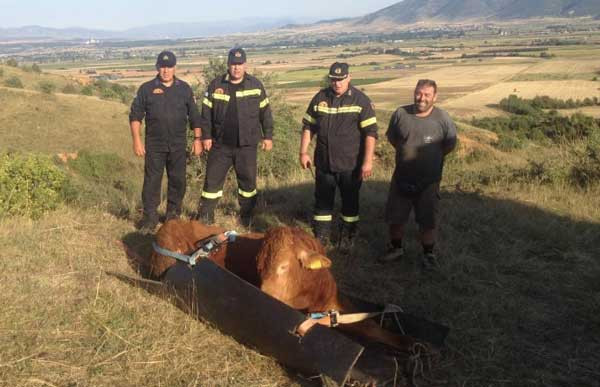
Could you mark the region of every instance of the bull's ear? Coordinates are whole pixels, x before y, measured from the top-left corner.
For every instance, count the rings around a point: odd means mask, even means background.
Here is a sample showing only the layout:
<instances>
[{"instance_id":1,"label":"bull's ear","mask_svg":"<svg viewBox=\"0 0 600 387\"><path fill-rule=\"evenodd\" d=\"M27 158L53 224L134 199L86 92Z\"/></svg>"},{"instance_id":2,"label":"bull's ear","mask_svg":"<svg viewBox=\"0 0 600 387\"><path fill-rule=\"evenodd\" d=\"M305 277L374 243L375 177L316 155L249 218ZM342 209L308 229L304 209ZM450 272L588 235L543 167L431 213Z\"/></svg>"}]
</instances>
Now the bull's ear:
<instances>
[{"instance_id":1,"label":"bull's ear","mask_svg":"<svg viewBox=\"0 0 600 387\"><path fill-rule=\"evenodd\" d=\"M301 250L297 256L300 262L302 267L309 270L317 270L331 267L332 263L330 259L323 255L312 251Z\"/></svg>"}]
</instances>

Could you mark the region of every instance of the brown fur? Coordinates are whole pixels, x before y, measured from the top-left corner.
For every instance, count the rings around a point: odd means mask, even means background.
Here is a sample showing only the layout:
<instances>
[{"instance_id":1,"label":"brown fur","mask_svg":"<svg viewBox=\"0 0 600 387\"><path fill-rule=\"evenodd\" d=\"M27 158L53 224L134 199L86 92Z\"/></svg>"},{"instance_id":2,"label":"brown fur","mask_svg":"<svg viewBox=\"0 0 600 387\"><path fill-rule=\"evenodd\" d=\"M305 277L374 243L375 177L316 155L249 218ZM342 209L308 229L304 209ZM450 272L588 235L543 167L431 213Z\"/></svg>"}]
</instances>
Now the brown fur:
<instances>
[{"instance_id":1,"label":"brown fur","mask_svg":"<svg viewBox=\"0 0 600 387\"><path fill-rule=\"evenodd\" d=\"M234 243L226 243L220 246L209 258L218 265L227 269L252 284L258 285L258 278L255 258L262 244L263 234L257 233L249 233L247 234L239 235ZM157 245L168 250L182 254L190 254L197 250L196 243L226 230L217 226L208 226L196 221L188 221L177 219L172 219L163 224L157 232L155 237ZM177 263L176 259L159 254L153 251L149 259L149 266L151 275L157 278L161 277L169 268Z\"/></svg>"},{"instance_id":2,"label":"brown fur","mask_svg":"<svg viewBox=\"0 0 600 387\"><path fill-rule=\"evenodd\" d=\"M321 312L331 310L338 310L341 314L359 312L350 302L340 300L334 278L327 266L318 270L307 268L304 257L312 257L312 261L321 260L326 263L330 262L324 255L324 249L318 241L302 230L285 227L279 227L268 231L265 236L262 248L257 258L258 272L261 279L261 290L296 309L308 312ZM383 329L373 320L369 319L357 323L340 325L339 328L352 334L389 345L399 350L408 352L412 350L417 341L410 336L398 335Z\"/></svg>"}]
</instances>

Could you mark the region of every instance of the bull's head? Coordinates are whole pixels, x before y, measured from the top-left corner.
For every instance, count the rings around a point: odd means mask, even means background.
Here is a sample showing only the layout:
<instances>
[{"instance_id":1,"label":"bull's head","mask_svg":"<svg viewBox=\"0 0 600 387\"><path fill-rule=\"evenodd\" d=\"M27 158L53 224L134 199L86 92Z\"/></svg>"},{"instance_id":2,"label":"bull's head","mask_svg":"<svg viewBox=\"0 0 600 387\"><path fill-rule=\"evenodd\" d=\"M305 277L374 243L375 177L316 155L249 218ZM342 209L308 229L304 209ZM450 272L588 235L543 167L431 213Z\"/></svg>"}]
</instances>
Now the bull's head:
<instances>
[{"instance_id":1,"label":"bull's head","mask_svg":"<svg viewBox=\"0 0 600 387\"><path fill-rule=\"evenodd\" d=\"M331 267L331 261L324 255L322 246L305 232L298 229L283 228L269 230L265 236L262 248L258 256L258 268L261 281L261 290L295 309L306 309L314 303L314 289L325 286L329 289L330 285L322 282L329 282L330 274L327 268Z\"/></svg>"}]
</instances>

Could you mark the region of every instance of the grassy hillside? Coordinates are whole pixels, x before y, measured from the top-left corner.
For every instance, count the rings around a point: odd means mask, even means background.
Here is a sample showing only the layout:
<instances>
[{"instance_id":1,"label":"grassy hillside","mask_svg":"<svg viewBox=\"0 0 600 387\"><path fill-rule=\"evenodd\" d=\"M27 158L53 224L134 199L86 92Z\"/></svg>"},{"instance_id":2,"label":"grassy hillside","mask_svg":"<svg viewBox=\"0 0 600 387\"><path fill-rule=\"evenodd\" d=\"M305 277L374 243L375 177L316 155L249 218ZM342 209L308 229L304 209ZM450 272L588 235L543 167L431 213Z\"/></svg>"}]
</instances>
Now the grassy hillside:
<instances>
[{"instance_id":1,"label":"grassy hillside","mask_svg":"<svg viewBox=\"0 0 600 387\"><path fill-rule=\"evenodd\" d=\"M349 255L330 248L334 272L343 291L377 302L391 302L402 305L407 311L448 325L451 329L440 369L429 377L438 381L419 385L484 386L597 385L600 359L599 319L600 187L597 181L582 189L570 183L565 174L587 144L583 142L542 145L529 141L509 150L499 148L497 134L460 123L461 148L447 160L442 192L440 242L441 269L433 274L420 273L415 264L421 248L414 240L415 226L409 226L405 262L382 267L374 259L386 249L386 226L382 220L394 152L383 140L378 143L375 177L362 188L362 225L356 249ZM91 98L2 89L0 93L3 121L0 125L1 150L34 151L53 156L56 152L89 149L80 160L59 165L74 181L74 199L35 222L26 217L0 218L0 302L4 307L0 320L0 385L138 386L143 385L191 386L318 386L318 382L305 379L186 315L165 300L128 286L105 273L112 270L136 275L117 242L125 239L147 253L151 240L132 228L142 175L140 163L131 156L125 105ZM278 105L274 153L260 155L259 204L254 228L259 231L280 223L308 228L312 204L313 176L296 166L300 109L290 110ZM216 216L222 225L244 231L235 218L234 180L226 181L226 195ZM202 176L193 172L185 203L187 215L194 211ZM378 120L386 123L390 113L383 113Z\"/></svg>"}]
</instances>

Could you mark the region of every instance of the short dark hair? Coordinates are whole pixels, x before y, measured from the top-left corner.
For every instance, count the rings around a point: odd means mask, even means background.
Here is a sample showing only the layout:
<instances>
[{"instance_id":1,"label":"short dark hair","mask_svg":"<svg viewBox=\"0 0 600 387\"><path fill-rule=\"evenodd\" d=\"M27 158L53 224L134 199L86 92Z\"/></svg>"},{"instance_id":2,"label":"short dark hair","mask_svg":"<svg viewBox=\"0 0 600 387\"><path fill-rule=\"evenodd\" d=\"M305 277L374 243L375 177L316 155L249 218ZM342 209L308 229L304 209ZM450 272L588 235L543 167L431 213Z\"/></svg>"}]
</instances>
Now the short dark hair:
<instances>
[{"instance_id":1,"label":"short dark hair","mask_svg":"<svg viewBox=\"0 0 600 387\"><path fill-rule=\"evenodd\" d=\"M434 89L434 93L437 93L437 85L435 81L430 79L422 79L418 80L415 90L420 88L426 86L432 87Z\"/></svg>"}]
</instances>

